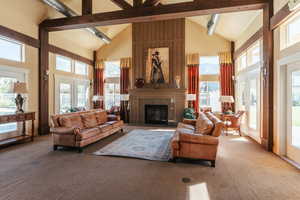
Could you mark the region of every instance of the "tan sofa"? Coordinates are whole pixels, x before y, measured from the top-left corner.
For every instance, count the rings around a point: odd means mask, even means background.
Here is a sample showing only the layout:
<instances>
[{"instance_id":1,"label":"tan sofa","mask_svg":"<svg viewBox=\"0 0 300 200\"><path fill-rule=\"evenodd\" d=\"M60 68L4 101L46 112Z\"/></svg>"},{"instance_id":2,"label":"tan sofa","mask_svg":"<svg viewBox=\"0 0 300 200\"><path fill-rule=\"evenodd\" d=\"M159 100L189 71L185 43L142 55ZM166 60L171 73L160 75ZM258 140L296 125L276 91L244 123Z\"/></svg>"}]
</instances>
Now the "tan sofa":
<instances>
[{"instance_id":1,"label":"tan sofa","mask_svg":"<svg viewBox=\"0 0 300 200\"><path fill-rule=\"evenodd\" d=\"M119 131L123 131L122 127L124 122L118 116L114 115L108 115L105 110L97 109L99 110L94 110L79 112L63 114L56 115L52 115L51 118L52 122L50 131L53 136L53 149L56 150L58 146L76 147L80 153L83 147L100 140L103 138L115 133Z\"/></svg>"},{"instance_id":2,"label":"tan sofa","mask_svg":"<svg viewBox=\"0 0 300 200\"><path fill-rule=\"evenodd\" d=\"M219 141L218 137L221 135L224 126L223 122L210 112L206 113L201 112L196 120L184 120L183 123L179 123L177 128L176 133L172 139L171 147L172 151L172 157L175 162L177 158L184 158L199 159L204 160L211 161L211 166L215 168L215 163Z\"/></svg>"}]
</instances>

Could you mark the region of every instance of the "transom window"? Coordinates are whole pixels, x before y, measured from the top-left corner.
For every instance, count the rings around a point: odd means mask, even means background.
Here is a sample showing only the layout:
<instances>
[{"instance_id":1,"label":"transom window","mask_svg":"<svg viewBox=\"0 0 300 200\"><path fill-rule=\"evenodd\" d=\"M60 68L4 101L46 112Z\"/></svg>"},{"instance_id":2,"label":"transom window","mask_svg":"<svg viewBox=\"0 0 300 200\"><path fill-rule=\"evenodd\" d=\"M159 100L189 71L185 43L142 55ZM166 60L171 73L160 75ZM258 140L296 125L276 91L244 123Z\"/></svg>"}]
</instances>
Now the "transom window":
<instances>
[{"instance_id":1,"label":"transom window","mask_svg":"<svg viewBox=\"0 0 300 200\"><path fill-rule=\"evenodd\" d=\"M24 45L21 43L17 41L0 36L0 58L10 60L19 62L23 62L24 60Z\"/></svg>"},{"instance_id":2,"label":"transom window","mask_svg":"<svg viewBox=\"0 0 300 200\"><path fill-rule=\"evenodd\" d=\"M220 71L219 58L218 56L207 56L203 57L200 57L200 75L215 75L219 74Z\"/></svg>"},{"instance_id":3,"label":"transom window","mask_svg":"<svg viewBox=\"0 0 300 200\"><path fill-rule=\"evenodd\" d=\"M287 46L290 46L298 42L300 42L300 15L297 16L287 23L286 27L287 31Z\"/></svg>"},{"instance_id":4,"label":"transom window","mask_svg":"<svg viewBox=\"0 0 300 200\"><path fill-rule=\"evenodd\" d=\"M70 58L64 56L58 55L56 55L56 70L73 73L75 74L87 76L88 74L88 65L84 63L79 61L73 60Z\"/></svg>"},{"instance_id":5,"label":"transom window","mask_svg":"<svg viewBox=\"0 0 300 200\"><path fill-rule=\"evenodd\" d=\"M261 60L261 50L262 42L263 41L259 40L252 45L246 50L237 58L237 63L236 61L238 71L241 71L251 66L258 64Z\"/></svg>"}]
</instances>

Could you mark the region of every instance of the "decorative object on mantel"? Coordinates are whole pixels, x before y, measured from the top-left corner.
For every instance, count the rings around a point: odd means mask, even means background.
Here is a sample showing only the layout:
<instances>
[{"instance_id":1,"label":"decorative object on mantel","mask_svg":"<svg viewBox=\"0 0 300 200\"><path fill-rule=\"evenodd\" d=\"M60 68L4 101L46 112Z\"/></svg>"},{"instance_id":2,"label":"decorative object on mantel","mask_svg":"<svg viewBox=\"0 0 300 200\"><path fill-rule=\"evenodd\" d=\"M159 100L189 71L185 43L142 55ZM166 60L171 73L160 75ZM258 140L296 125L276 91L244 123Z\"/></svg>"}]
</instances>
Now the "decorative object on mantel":
<instances>
[{"instance_id":1,"label":"decorative object on mantel","mask_svg":"<svg viewBox=\"0 0 300 200\"><path fill-rule=\"evenodd\" d=\"M180 76L176 76L175 79L175 84L177 89L181 88L180 87L181 76L180 78Z\"/></svg>"},{"instance_id":2,"label":"decorative object on mantel","mask_svg":"<svg viewBox=\"0 0 300 200\"><path fill-rule=\"evenodd\" d=\"M94 95L92 98L93 103L94 101L94 108L95 108L99 107L96 105L103 105L104 97L99 95Z\"/></svg>"},{"instance_id":3,"label":"decorative object on mantel","mask_svg":"<svg viewBox=\"0 0 300 200\"><path fill-rule=\"evenodd\" d=\"M193 108L185 108L184 110L184 114L183 115L184 119L196 119L196 117L195 112Z\"/></svg>"},{"instance_id":4,"label":"decorative object on mantel","mask_svg":"<svg viewBox=\"0 0 300 200\"><path fill-rule=\"evenodd\" d=\"M137 78L135 82L135 86L138 88L143 88L145 83L145 80L142 78Z\"/></svg>"},{"instance_id":5,"label":"decorative object on mantel","mask_svg":"<svg viewBox=\"0 0 300 200\"><path fill-rule=\"evenodd\" d=\"M25 98L20 94L26 94L28 93L26 83L24 82L17 82L15 83L14 84L13 89L13 93L17 94L17 97L15 99L16 106L17 108L16 113L24 113L23 107L25 100Z\"/></svg>"},{"instance_id":6,"label":"decorative object on mantel","mask_svg":"<svg viewBox=\"0 0 300 200\"><path fill-rule=\"evenodd\" d=\"M149 48L148 51L148 55L146 65L146 83L150 83L154 85L155 88L159 87L159 84L162 84L169 83L169 48L163 47L165 48Z\"/></svg>"},{"instance_id":7,"label":"decorative object on mantel","mask_svg":"<svg viewBox=\"0 0 300 200\"><path fill-rule=\"evenodd\" d=\"M196 94L186 94L186 101L188 101L188 107L191 108L193 107L192 102L195 101L196 101Z\"/></svg>"},{"instance_id":8,"label":"decorative object on mantel","mask_svg":"<svg viewBox=\"0 0 300 200\"><path fill-rule=\"evenodd\" d=\"M232 112L232 104L234 103L234 99L233 96L221 96L220 98L220 102L223 103L224 103L224 113L227 114L231 114Z\"/></svg>"}]
</instances>

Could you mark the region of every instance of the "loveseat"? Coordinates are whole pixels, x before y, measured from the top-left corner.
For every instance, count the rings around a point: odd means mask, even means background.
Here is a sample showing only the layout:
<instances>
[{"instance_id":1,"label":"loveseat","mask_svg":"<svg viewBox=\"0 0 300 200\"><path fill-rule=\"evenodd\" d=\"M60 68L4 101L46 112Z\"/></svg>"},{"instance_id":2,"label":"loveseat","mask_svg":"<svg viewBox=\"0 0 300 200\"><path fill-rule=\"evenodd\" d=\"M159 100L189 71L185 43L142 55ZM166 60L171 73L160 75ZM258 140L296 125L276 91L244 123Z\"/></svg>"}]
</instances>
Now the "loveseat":
<instances>
[{"instance_id":1,"label":"loveseat","mask_svg":"<svg viewBox=\"0 0 300 200\"><path fill-rule=\"evenodd\" d=\"M51 118L51 122L52 122L50 130L53 136L53 149L56 150L59 146L74 147L78 149L78 152L81 152L83 147L100 140L106 137L119 131L123 131L122 127L124 122L118 116L114 115L108 115L107 112L101 109L96 109L94 110L64 114L52 115Z\"/></svg>"},{"instance_id":2,"label":"loveseat","mask_svg":"<svg viewBox=\"0 0 300 200\"><path fill-rule=\"evenodd\" d=\"M215 167L215 163L219 141L218 137L220 136L224 127L224 123L213 114L214 113L208 112L206 113L200 112L197 119L193 120L184 119L183 123L179 123L177 127L176 132L172 139L171 143L172 155L172 159L176 161L177 158L185 158L205 160L210 161L212 167Z\"/></svg>"}]
</instances>

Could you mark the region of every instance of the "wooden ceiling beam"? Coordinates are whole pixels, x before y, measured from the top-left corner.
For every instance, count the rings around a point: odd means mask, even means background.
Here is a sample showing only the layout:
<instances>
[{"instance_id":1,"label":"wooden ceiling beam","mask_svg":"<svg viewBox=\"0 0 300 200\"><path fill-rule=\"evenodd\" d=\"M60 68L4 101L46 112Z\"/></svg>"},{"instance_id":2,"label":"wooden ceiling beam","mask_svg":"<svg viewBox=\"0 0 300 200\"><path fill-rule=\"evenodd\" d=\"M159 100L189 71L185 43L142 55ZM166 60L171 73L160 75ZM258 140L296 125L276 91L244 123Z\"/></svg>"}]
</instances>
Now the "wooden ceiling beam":
<instances>
[{"instance_id":1,"label":"wooden ceiling beam","mask_svg":"<svg viewBox=\"0 0 300 200\"><path fill-rule=\"evenodd\" d=\"M129 9L133 8L133 6L129 4L129 3L124 0L111 0L112 2L121 8L125 10L125 9Z\"/></svg>"},{"instance_id":2,"label":"wooden ceiling beam","mask_svg":"<svg viewBox=\"0 0 300 200\"><path fill-rule=\"evenodd\" d=\"M160 4L161 4L161 0L146 0L143 5L146 6L156 6Z\"/></svg>"},{"instance_id":3,"label":"wooden ceiling beam","mask_svg":"<svg viewBox=\"0 0 300 200\"><path fill-rule=\"evenodd\" d=\"M82 15L92 15L92 6L93 8L92 4L92 0L82 0Z\"/></svg>"},{"instance_id":4,"label":"wooden ceiling beam","mask_svg":"<svg viewBox=\"0 0 300 200\"><path fill-rule=\"evenodd\" d=\"M143 4L143 0L133 0L133 7L141 7Z\"/></svg>"},{"instance_id":5,"label":"wooden ceiling beam","mask_svg":"<svg viewBox=\"0 0 300 200\"><path fill-rule=\"evenodd\" d=\"M72 29L77 29L90 27L97 26L103 26L121 24L151 21L190 17L192 16L207 15L215 13L224 13L240 11L253 10L262 9L265 4L268 3L268 0L229 0L218 0L218 3L212 0L211 1L201 0L204 3L187 2L183 3L171 4L162 5L157 7L139 7L132 9L102 13L90 15L46 20L41 23L41 26L45 28L49 31L56 31Z\"/></svg>"}]
</instances>

